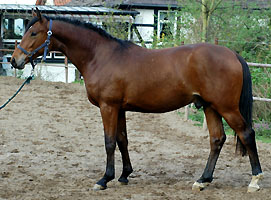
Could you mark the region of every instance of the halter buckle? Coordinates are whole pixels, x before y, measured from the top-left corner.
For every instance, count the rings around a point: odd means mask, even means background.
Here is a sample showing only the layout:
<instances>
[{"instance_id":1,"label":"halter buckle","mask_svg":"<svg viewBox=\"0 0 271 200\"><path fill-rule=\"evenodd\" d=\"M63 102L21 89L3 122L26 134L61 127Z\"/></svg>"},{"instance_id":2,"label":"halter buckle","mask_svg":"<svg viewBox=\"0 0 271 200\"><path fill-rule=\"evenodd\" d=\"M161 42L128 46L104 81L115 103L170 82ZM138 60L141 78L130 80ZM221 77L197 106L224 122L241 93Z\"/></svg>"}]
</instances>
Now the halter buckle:
<instances>
[{"instance_id":1,"label":"halter buckle","mask_svg":"<svg viewBox=\"0 0 271 200\"><path fill-rule=\"evenodd\" d=\"M51 36L52 35L52 31L50 29L47 33L48 36Z\"/></svg>"}]
</instances>

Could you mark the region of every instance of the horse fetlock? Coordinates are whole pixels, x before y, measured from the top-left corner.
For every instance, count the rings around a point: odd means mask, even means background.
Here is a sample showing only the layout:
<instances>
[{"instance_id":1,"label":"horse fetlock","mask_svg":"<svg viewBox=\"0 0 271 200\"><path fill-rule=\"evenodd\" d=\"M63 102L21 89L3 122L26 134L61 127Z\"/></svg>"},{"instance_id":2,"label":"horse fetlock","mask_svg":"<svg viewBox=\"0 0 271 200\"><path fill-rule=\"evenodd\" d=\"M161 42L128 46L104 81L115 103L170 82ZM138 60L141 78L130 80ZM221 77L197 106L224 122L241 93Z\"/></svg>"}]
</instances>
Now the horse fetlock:
<instances>
[{"instance_id":1,"label":"horse fetlock","mask_svg":"<svg viewBox=\"0 0 271 200\"><path fill-rule=\"evenodd\" d=\"M132 167L130 165L129 167L125 167L123 168L123 172L121 176L128 177L133 171Z\"/></svg>"},{"instance_id":2,"label":"horse fetlock","mask_svg":"<svg viewBox=\"0 0 271 200\"><path fill-rule=\"evenodd\" d=\"M260 188L258 184L258 181L263 179L263 173L261 173L255 176L252 176L252 179L248 187L248 191L247 191L248 193L255 192L259 190L260 190Z\"/></svg>"},{"instance_id":3,"label":"horse fetlock","mask_svg":"<svg viewBox=\"0 0 271 200\"><path fill-rule=\"evenodd\" d=\"M106 183L114 179L115 179L115 175L113 174L111 175L105 175L104 178Z\"/></svg>"},{"instance_id":4,"label":"horse fetlock","mask_svg":"<svg viewBox=\"0 0 271 200\"><path fill-rule=\"evenodd\" d=\"M201 183L200 183L196 181L193 185L192 188L193 191L201 191L205 188L210 184L209 182Z\"/></svg>"}]
</instances>

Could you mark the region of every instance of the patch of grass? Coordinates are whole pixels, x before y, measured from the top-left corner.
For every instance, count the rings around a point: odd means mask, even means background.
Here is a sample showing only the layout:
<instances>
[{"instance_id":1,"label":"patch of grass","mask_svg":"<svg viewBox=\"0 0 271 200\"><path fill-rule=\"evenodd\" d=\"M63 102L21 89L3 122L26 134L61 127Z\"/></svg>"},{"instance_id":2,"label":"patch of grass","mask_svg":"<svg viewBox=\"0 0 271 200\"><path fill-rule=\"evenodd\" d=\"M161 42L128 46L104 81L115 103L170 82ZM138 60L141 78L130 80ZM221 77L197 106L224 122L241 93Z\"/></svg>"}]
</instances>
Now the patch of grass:
<instances>
[{"instance_id":1,"label":"patch of grass","mask_svg":"<svg viewBox=\"0 0 271 200\"><path fill-rule=\"evenodd\" d=\"M267 143L271 143L271 123L269 122L270 123L266 122L256 121L254 123L254 129L256 133L256 139L260 140Z\"/></svg>"},{"instance_id":2,"label":"patch of grass","mask_svg":"<svg viewBox=\"0 0 271 200\"><path fill-rule=\"evenodd\" d=\"M269 136L268 138L264 136L260 136L256 135L256 139L261 141L265 143L271 143L271 139Z\"/></svg>"},{"instance_id":3,"label":"patch of grass","mask_svg":"<svg viewBox=\"0 0 271 200\"><path fill-rule=\"evenodd\" d=\"M254 121L254 127L256 134L256 139L266 143L271 143L271 124L269 123L258 122ZM193 121L196 122L194 126L198 126L203 127L204 115L203 109L200 109L198 110L193 107L191 108L189 108L189 114L188 118ZM236 134L234 132L224 119L222 120L224 129L226 135L232 135ZM179 111L179 114L182 118L184 115L184 113L180 113Z\"/></svg>"},{"instance_id":4,"label":"patch of grass","mask_svg":"<svg viewBox=\"0 0 271 200\"><path fill-rule=\"evenodd\" d=\"M78 83L76 84L84 85L84 80L82 79L78 80L76 80L72 83Z\"/></svg>"},{"instance_id":5,"label":"patch of grass","mask_svg":"<svg viewBox=\"0 0 271 200\"><path fill-rule=\"evenodd\" d=\"M190 110L188 118L189 119L196 122L199 122L194 125L198 126L203 126L204 118L204 113L202 108L201 108L198 110L197 110L193 108L191 109Z\"/></svg>"}]
</instances>

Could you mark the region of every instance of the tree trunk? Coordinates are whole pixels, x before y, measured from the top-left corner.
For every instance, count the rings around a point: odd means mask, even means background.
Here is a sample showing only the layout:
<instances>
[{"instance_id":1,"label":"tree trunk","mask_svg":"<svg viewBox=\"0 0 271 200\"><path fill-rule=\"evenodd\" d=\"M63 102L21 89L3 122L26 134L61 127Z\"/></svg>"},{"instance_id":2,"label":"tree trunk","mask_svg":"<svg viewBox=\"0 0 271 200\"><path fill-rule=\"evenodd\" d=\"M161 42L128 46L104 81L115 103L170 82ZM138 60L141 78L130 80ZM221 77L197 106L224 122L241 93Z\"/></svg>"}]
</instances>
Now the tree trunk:
<instances>
[{"instance_id":1,"label":"tree trunk","mask_svg":"<svg viewBox=\"0 0 271 200\"><path fill-rule=\"evenodd\" d=\"M202 42L206 42L207 40L208 22L209 14L207 7L208 6L207 3L208 0L202 0L202 35L201 40Z\"/></svg>"}]
</instances>

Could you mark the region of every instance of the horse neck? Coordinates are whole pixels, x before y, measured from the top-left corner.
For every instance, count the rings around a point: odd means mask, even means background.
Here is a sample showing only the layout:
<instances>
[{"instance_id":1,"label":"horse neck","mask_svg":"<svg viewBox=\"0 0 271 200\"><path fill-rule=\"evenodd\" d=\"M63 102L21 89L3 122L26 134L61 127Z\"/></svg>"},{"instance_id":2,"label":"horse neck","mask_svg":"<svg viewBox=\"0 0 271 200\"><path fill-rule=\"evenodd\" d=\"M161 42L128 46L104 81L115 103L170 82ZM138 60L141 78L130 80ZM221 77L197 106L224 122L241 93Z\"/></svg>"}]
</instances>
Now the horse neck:
<instances>
[{"instance_id":1,"label":"horse neck","mask_svg":"<svg viewBox=\"0 0 271 200\"><path fill-rule=\"evenodd\" d=\"M86 71L90 63L97 62L95 59L98 57L106 59L106 56L111 56L116 42L106 38L94 31L78 26L64 22L60 21L54 21L53 27L52 31L53 31L52 49L51 50L55 51L59 51L63 53L67 56L70 61L75 65L82 74Z\"/></svg>"}]
</instances>

